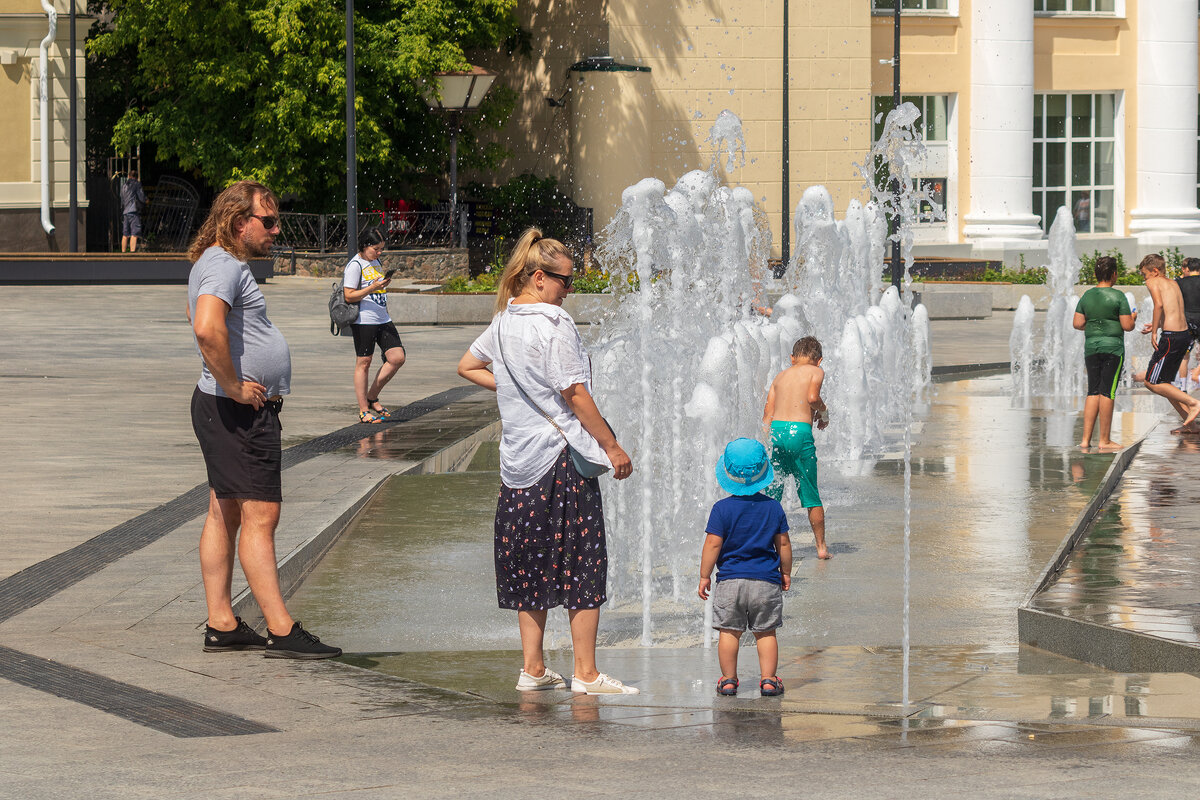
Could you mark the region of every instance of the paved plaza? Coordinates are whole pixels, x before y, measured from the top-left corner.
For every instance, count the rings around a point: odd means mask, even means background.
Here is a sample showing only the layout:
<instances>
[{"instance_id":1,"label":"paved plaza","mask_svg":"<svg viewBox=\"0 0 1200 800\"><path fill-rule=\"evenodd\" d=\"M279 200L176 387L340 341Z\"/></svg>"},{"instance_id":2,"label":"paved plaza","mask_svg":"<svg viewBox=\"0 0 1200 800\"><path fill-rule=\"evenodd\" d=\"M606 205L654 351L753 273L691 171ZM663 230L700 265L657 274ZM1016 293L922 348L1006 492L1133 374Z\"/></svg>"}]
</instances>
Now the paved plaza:
<instances>
[{"instance_id":1,"label":"paved plaza","mask_svg":"<svg viewBox=\"0 0 1200 800\"><path fill-rule=\"evenodd\" d=\"M811 797L892 797L912 793L999 797L1193 797L1200 791L1200 679L1188 674L1125 675L1009 644L927 643L914 647L910 718L899 708L900 653L894 642L863 641L823 647L791 646L781 634L785 699L712 697L715 655L700 648L615 648L601 652L602 664L644 693L626 698L574 697L562 691L523 697L511 688L517 665L515 625L497 650L390 650L362 645L333 662L268 661L252 653L205 655L198 644L205 613L196 550L207 489L187 409L199 362L184 315L183 286L0 287L0 377L6 413L0 416L0 678L0 798L525 797L538 789L571 796L741 797L785 793ZM405 419L386 426L355 425L350 342L329 336L325 309L329 280L280 277L263 286L269 313L292 347L294 380L282 417L285 449L284 502L278 549L283 564L306 570L315 533L340 529L365 491L393 474L430 469L460 456L451 446L495 422L494 400L459 380L454 365L482 326L401 327L409 359L382 399ZM984 320L933 322L934 363L940 370L1007 361L1011 313ZM1159 539L1200 528L1200 516L1184 502L1146 506L1148 532ZM1195 571L1194 560L1183 547L1168 565ZM304 616L306 626L338 645L319 619ZM1176 457L1200 460L1190 447Z\"/></svg>"}]
</instances>

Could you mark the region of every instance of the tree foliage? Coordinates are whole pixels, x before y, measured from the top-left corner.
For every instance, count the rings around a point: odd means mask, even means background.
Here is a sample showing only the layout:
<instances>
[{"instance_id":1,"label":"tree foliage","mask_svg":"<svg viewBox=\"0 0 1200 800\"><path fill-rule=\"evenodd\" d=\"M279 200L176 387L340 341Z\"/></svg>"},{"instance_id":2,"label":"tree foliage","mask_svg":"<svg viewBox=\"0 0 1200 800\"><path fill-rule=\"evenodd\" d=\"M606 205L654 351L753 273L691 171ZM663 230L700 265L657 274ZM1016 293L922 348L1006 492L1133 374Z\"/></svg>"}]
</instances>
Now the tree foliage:
<instances>
[{"instance_id":1,"label":"tree foliage","mask_svg":"<svg viewBox=\"0 0 1200 800\"><path fill-rule=\"evenodd\" d=\"M161 161L171 159L218 187L242 178L258 179L310 211L338 207L344 198L345 146L345 3L328 0L106 0L112 22L88 41L93 82L122 81L120 88L106 87L105 96L125 98L125 109L113 122L111 145L124 152L141 143L153 144ZM513 0L358 0L355 9L355 100L360 202L367 203L414 190L413 182L422 172L445 173L445 122L430 112L420 90L433 72L468 68L465 50L495 47L516 31ZM512 104L511 93L493 92L474 124L499 126ZM486 163L497 152L474 149L470 130L460 141L462 163Z\"/></svg>"}]
</instances>

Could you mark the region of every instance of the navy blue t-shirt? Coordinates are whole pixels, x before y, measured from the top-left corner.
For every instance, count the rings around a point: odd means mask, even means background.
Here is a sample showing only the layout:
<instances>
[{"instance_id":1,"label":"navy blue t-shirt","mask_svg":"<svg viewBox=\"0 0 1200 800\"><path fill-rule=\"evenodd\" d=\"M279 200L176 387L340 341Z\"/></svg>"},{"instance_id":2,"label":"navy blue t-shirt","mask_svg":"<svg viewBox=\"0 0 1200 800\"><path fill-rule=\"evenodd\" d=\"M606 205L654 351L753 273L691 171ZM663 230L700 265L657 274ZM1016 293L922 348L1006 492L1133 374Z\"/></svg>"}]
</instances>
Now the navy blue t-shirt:
<instances>
[{"instance_id":1,"label":"navy blue t-shirt","mask_svg":"<svg viewBox=\"0 0 1200 800\"><path fill-rule=\"evenodd\" d=\"M774 537L789 530L785 512L779 502L761 493L748 496L730 496L718 501L711 510L706 532L723 538L723 543L717 561L717 581L738 578L761 580L782 584L780 556L774 545Z\"/></svg>"}]
</instances>

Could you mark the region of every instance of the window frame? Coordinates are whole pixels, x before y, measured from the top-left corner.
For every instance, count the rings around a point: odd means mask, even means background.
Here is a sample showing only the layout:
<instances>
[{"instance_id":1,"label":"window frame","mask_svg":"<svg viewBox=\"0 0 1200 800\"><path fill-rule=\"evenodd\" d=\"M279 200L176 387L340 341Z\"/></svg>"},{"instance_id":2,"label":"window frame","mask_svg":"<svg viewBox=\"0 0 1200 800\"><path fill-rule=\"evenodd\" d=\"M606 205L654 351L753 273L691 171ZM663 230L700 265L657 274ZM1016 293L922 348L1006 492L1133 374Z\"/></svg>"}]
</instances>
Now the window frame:
<instances>
[{"instance_id":1,"label":"window frame","mask_svg":"<svg viewBox=\"0 0 1200 800\"><path fill-rule=\"evenodd\" d=\"M1101 0L1089 0L1094 9L1088 11L1070 10L1039 10L1037 6L1046 0L1034 0L1034 17L1072 17L1085 18L1118 19L1126 17L1126 0L1113 0L1113 11L1094 11L1095 4ZM1073 5L1074 0L1067 0L1068 3Z\"/></svg>"},{"instance_id":2,"label":"window frame","mask_svg":"<svg viewBox=\"0 0 1200 800\"><path fill-rule=\"evenodd\" d=\"M1055 92L1035 93L1034 102L1041 105L1041 114L1035 104L1034 115L1035 125L1032 138L1033 156L1033 212L1041 218L1041 228L1048 233L1058 208L1047 208L1047 196L1062 193L1066 206L1074 213L1077 193L1087 191L1090 206L1088 231L1076 231L1077 235L1122 235L1123 219L1123 92L1114 90L1105 92ZM1076 98L1088 97L1094 110L1103 95L1112 98L1112 136L1100 136L1097 132L1097 117L1093 110L1089 120L1089 135L1081 136L1074 133L1073 112ZM1046 108L1050 97L1064 97L1063 136L1046 136ZM1112 144L1111 183L1097 183L1095 148L1102 143ZM1061 145L1063 149L1062 173L1063 182L1050 185L1047 179L1048 166L1047 145ZM1089 143L1089 182L1075 184L1074 144ZM1096 230L1096 192L1111 192L1111 203L1108 209L1108 230ZM1038 181L1039 149L1041 174ZM1040 130L1037 123L1042 120Z\"/></svg>"},{"instance_id":3,"label":"window frame","mask_svg":"<svg viewBox=\"0 0 1200 800\"><path fill-rule=\"evenodd\" d=\"M919 180L931 180L936 177L946 180L945 191L944 220L918 219L914 224L914 229L920 237L923 232L933 232L944 231L949 234L957 231L957 195L950 190L957 191L957 141L956 94L951 92L934 92L925 94L903 94L900 102L912 102L920 108L922 115L920 120L922 137L927 146L946 149L946 161L944 174L929 176L920 175ZM944 117L944 138L929 139L925 137L927 114L932 98L942 98ZM884 118L891 105L892 95L872 95L871 102L870 130L872 146L877 142L882 120L877 124L874 119L883 111ZM927 233L919 243L937 243L940 239L930 238ZM887 105L887 109L878 109L876 104L882 101Z\"/></svg>"},{"instance_id":4,"label":"window frame","mask_svg":"<svg viewBox=\"0 0 1200 800\"><path fill-rule=\"evenodd\" d=\"M955 17L959 16L959 0L945 0L947 8L943 9L930 9L926 7L918 9L910 9L900 8L903 16L922 16ZM871 0L871 15L877 17L894 15L894 8L877 8L876 4L879 0ZM932 0L918 0L924 5ZM892 0L902 3L906 0Z\"/></svg>"}]
</instances>

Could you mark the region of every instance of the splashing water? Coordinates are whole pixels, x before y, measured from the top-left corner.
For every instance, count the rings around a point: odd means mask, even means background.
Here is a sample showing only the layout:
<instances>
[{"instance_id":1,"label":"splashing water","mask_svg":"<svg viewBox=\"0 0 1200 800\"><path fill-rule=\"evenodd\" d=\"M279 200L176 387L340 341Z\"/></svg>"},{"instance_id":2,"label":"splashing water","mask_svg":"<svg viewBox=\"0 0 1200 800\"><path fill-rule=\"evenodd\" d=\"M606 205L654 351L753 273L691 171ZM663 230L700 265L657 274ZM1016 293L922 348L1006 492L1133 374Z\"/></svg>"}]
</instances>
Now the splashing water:
<instances>
[{"instance_id":1,"label":"splashing water","mask_svg":"<svg viewBox=\"0 0 1200 800\"><path fill-rule=\"evenodd\" d=\"M709 135L705 141L712 144L718 157L723 147L725 151L725 170L730 171L745 164L745 143L741 120L734 114L727 110L722 110L710 130Z\"/></svg>"},{"instance_id":2,"label":"splashing water","mask_svg":"<svg viewBox=\"0 0 1200 800\"><path fill-rule=\"evenodd\" d=\"M1032 344L1033 303L1026 295L1022 297L1015 316L1010 341L1011 369L1014 398L1025 402L1034 397L1077 398L1084 393L1084 335L1073 327L1074 310L1076 305L1075 288L1082 267L1077 255L1074 225L1069 209L1063 206L1058 209L1049 236L1049 263L1047 267L1047 286L1051 295L1043 327L1040 345L1035 349Z\"/></svg>"},{"instance_id":3,"label":"splashing water","mask_svg":"<svg viewBox=\"0 0 1200 800\"><path fill-rule=\"evenodd\" d=\"M1033 396L1033 327L1035 307L1028 295L1022 295L1014 316L1013 327L1010 336L1011 393L1013 397L1027 400Z\"/></svg>"},{"instance_id":4,"label":"splashing water","mask_svg":"<svg viewBox=\"0 0 1200 800\"><path fill-rule=\"evenodd\" d=\"M620 300L603 320L595 347L596 384L602 409L620 423L619 438L628 445L637 470L606 493L606 510L614 535L610 541L610 591L615 611L641 608L641 644L681 643L707 633L691 599L701 536L709 509L720 493L712 473L722 447L738 435L762 438L761 417L767 389L775 374L788 366L792 344L804 335L816 335L824 347L825 393L831 416L830 428L818 440L819 459L858 471L858 459L882 452L887 435L895 438L911 417L913 401L929 387L930 358L927 314L922 306L912 311L893 288L879 294L885 228L880 207L913 208L913 202L884 195L866 206L851 201L844 220L835 220L829 193L819 186L806 191L796 211L797 252L785 282L775 282L767 268L770 240L763 213L747 189L722 186L715 174L715 159L711 170L686 173L671 189L650 177L624 190L621 210L606 229L597 257L610 274ZM708 138L718 148L743 139L737 115L722 111ZM768 319L753 312L768 289L785 291Z\"/></svg>"}]
</instances>

